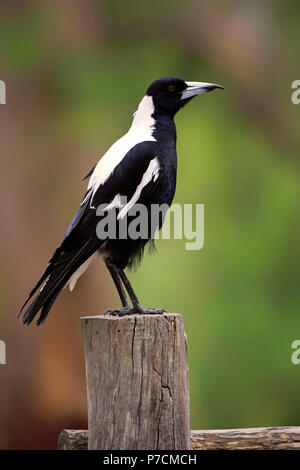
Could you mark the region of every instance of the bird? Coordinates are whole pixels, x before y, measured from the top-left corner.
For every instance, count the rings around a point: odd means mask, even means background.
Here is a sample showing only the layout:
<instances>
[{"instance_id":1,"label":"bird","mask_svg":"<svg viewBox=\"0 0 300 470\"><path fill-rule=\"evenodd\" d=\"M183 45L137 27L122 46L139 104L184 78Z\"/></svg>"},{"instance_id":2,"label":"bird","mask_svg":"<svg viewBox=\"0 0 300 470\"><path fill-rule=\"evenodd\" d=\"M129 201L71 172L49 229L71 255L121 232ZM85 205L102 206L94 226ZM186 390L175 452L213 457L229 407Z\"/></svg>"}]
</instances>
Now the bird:
<instances>
[{"instance_id":1,"label":"bird","mask_svg":"<svg viewBox=\"0 0 300 470\"><path fill-rule=\"evenodd\" d=\"M97 225L101 219L97 214L97 207L106 207L108 213L112 214L118 227L125 214L129 215L129 209L135 204L141 204L148 209L154 204L171 206L175 192L177 172L176 129L174 118L177 112L198 95L218 89L224 89L220 84L202 82L188 81L175 77L165 77L156 80L149 86L136 111L133 116L132 123L127 133L114 143L86 176L89 180L85 194L79 208L68 227L61 243L54 252L43 273L29 295L21 309L19 315L25 310L22 323L29 325L40 312L37 325L43 324L56 299L68 284L71 292L77 281L97 255L101 256L110 274L118 292L122 305L121 309L108 309L105 313L109 315L119 315L163 313L165 309L143 308L124 270L133 266L141 261L147 242L153 243L152 227L145 237L134 238L117 236L105 239L97 236ZM153 230L159 230L162 226L164 219L163 215L156 222ZM120 198L125 197L128 202L121 207ZM148 222L152 222L150 214Z\"/></svg>"}]
</instances>

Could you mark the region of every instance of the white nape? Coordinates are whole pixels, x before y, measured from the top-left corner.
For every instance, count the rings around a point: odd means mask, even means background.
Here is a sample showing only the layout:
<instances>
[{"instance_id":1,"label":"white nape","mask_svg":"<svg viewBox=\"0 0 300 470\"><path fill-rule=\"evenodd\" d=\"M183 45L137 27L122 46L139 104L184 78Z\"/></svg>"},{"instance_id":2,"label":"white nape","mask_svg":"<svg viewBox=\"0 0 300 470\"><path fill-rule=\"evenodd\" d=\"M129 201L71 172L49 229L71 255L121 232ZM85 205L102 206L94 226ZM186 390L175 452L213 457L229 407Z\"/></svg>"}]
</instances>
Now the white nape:
<instances>
[{"instance_id":1,"label":"white nape","mask_svg":"<svg viewBox=\"0 0 300 470\"><path fill-rule=\"evenodd\" d=\"M131 129L135 130L140 129L147 129L148 132L152 134L155 124L155 120L153 116L154 111L154 107L153 100L151 96L145 95L141 101L136 112L134 113L133 118Z\"/></svg>"}]
</instances>

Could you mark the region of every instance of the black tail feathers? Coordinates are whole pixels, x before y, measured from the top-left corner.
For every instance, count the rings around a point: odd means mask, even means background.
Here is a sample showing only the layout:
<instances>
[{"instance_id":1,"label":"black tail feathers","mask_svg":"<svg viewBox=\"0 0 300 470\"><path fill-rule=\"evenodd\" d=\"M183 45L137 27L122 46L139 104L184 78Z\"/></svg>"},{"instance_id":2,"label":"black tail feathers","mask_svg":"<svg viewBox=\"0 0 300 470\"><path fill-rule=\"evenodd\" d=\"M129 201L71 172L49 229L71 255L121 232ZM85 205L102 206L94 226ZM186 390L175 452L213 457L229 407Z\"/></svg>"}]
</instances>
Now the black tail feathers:
<instances>
[{"instance_id":1,"label":"black tail feathers","mask_svg":"<svg viewBox=\"0 0 300 470\"><path fill-rule=\"evenodd\" d=\"M19 316L26 305L34 295L40 286L45 282L45 284L26 310L23 316L23 323L29 325L41 309L41 312L37 324L38 325L44 322L52 306L59 295L68 282L73 273L95 252L99 243L99 239L89 239L79 250L67 252L57 249L48 264L46 269L37 283L30 293L26 301L19 312Z\"/></svg>"}]
</instances>

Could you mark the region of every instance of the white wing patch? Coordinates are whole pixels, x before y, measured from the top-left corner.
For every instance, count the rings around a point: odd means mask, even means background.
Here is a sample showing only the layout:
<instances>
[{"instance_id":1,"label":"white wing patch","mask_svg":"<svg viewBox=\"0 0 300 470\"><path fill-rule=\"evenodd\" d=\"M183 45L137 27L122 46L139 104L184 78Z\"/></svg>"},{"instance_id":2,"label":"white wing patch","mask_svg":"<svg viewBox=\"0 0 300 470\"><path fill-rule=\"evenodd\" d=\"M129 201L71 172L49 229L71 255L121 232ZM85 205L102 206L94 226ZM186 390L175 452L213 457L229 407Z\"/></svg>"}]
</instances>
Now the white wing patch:
<instances>
[{"instance_id":1,"label":"white wing patch","mask_svg":"<svg viewBox=\"0 0 300 470\"><path fill-rule=\"evenodd\" d=\"M114 208L121 208L122 206L121 195L119 194L117 194L111 202L106 206L105 210L107 211Z\"/></svg>"},{"instance_id":2,"label":"white wing patch","mask_svg":"<svg viewBox=\"0 0 300 470\"><path fill-rule=\"evenodd\" d=\"M72 292L78 280L81 276L87 269L96 256L97 254L97 252L96 252L81 265L73 274L70 278L69 281L69 288L71 292Z\"/></svg>"},{"instance_id":3,"label":"white wing patch","mask_svg":"<svg viewBox=\"0 0 300 470\"><path fill-rule=\"evenodd\" d=\"M152 160L151 161L139 185L138 185L134 194L130 200L122 209L119 213L118 216L118 220L123 218L127 213L134 205L138 200L144 187L153 179L154 183L156 181L159 175L159 163L158 158L156 158Z\"/></svg>"},{"instance_id":4,"label":"white wing patch","mask_svg":"<svg viewBox=\"0 0 300 470\"><path fill-rule=\"evenodd\" d=\"M87 189L92 191L92 195L90 203L90 208L96 208L92 206L93 201L93 197L99 187L103 185L113 171L127 153L136 145L145 141L156 141L156 139L152 136L156 120L152 116L154 109L152 97L146 95L140 103L138 109L134 115L133 121L131 127L127 133L113 144L110 148L99 161L94 170L89 181ZM91 192L87 196L88 198Z\"/></svg>"}]
</instances>

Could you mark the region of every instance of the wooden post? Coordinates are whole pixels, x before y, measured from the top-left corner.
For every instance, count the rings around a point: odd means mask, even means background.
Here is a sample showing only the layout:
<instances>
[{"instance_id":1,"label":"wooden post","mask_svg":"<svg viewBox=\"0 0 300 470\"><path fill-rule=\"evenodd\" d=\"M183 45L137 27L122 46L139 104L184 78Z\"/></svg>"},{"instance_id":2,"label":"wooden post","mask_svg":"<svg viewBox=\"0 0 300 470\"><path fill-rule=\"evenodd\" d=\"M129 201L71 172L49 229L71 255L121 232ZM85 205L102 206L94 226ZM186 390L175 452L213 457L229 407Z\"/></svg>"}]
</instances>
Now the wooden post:
<instances>
[{"instance_id":1,"label":"wooden post","mask_svg":"<svg viewBox=\"0 0 300 470\"><path fill-rule=\"evenodd\" d=\"M98 316L81 318L85 354L88 398L88 448L94 450L100 449L111 450L168 450L190 449L189 395L187 350L183 319L180 314L148 315L132 315L124 317Z\"/></svg>"},{"instance_id":2,"label":"wooden post","mask_svg":"<svg viewBox=\"0 0 300 470\"><path fill-rule=\"evenodd\" d=\"M214 430L199 430L191 431L191 450L285 450L300 449L300 426L286 426L285 427L251 428ZM64 429L59 436L58 446L58 450L87 450L88 446L88 430L70 430Z\"/></svg>"}]
</instances>

